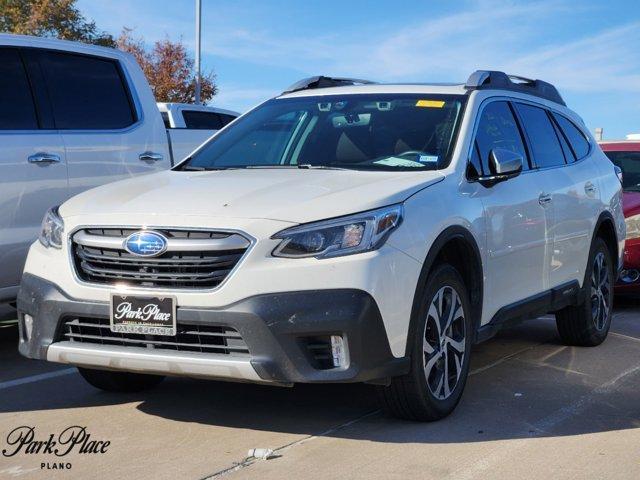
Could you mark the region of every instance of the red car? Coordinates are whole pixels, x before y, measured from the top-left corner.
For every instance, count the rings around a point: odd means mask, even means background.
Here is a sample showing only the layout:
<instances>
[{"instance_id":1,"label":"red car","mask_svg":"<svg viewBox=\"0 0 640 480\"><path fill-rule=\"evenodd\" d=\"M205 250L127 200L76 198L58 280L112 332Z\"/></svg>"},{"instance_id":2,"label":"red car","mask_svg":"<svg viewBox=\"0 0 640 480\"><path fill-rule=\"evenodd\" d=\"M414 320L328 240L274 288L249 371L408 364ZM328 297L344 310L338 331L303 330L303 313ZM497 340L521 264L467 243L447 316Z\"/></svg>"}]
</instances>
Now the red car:
<instances>
[{"instance_id":1,"label":"red car","mask_svg":"<svg viewBox=\"0 0 640 480\"><path fill-rule=\"evenodd\" d=\"M604 141L599 143L602 149L615 165L621 168L623 175L623 207L627 231L624 254L624 269L621 273L620 278L615 288L616 294L640 294L640 140L628 140L626 141Z\"/></svg>"}]
</instances>

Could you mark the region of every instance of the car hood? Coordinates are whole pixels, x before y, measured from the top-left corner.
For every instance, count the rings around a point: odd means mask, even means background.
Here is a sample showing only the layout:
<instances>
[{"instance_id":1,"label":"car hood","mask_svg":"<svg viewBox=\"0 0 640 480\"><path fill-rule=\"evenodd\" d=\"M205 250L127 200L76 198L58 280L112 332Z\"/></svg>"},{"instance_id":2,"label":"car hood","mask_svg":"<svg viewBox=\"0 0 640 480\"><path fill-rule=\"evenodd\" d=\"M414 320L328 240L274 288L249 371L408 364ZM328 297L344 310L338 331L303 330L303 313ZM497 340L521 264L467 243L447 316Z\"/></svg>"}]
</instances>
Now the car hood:
<instances>
[{"instance_id":1,"label":"car hood","mask_svg":"<svg viewBox=\"0 0 640 480\"><path fill-rule=\"evenodd\" d=\"M443 179L443 174L433 171L405 172L303 169L237 169L200 172L166 171L108 184L77 195L63 205L60 212L64 216L115 214L200 216L269 219L300 223L339 216L402 202L416 192Z\"/></svg>"},{"instance_id":2,"label":"car hood","mask_svg":"<svg viewBox=\"0 0 640 480\"><path fill-rule=\"evenodd\" d=\"M625 217L627 217L638 214L640 213L640 192L628 192L623 192L623 209Z\"/></svg>"}]
</instances>

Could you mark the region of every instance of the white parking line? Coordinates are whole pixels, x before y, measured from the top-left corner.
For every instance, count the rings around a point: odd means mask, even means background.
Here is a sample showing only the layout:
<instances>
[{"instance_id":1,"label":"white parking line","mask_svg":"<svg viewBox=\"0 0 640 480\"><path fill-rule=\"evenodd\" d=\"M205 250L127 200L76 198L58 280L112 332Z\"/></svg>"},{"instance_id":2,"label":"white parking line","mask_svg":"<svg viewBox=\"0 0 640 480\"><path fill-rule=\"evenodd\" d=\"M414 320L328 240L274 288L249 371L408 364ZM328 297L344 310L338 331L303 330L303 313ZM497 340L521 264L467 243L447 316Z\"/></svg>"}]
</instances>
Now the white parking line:
<instances>
[{"instance_id":1,"label":"white parking line","mask_svg":"<svg viewBox=\"0 0 640 480\"><path fill-rule=\"evenodd\" d=\"M40 381L72 374L78 371L74 368L66 368L68 369L59 370L52 372L30 376L4 382L0 382L0 390L2 390L13 387L23 385Z\"/></svg>"},{"instance_id":2,"label":"white parking line","mask_svg":"<svg viewBox=\"0 0 640 480\"><path fill-rule=\"evenodd\" d=\"M380 409L371 411L363 415L320 433L314 435L310 435L274 449L273 453L277 454L285 451L291 448L316 439L327 436L339 430L350 426L365 419L381 413L383 412ZM232 466L204 477L200 480L211 480L228 475L251 465L255 463L256 459L247 457L241 462L236 463Z\"/></svg>"},{"instance_id":3,"label":"white parking line","mask_svg":"<svg viewBox=\"0 0 640 480\"><path fill-rule=\"evenodd\" d=\"M361 416L346 422L323 432L305 437L292 443L275 448L273 453L280 453L307 442L328 436L336 431L350 426L363 420L382 413L382 409L372 411L368 412ZM501 364L513 358L522 353L529 351L547 343L545 342L534 344L511 353L489 364L470 371L469 376L475 375L483 372ZM204 477L200 480L212 480L223 477L249 466L255 463L255 459L250 458L246 458L240 462L234 462L234 465Z\"/></svg>"},{"instance_id":4,"label":"white parking line","mask_svg":"<svg viewBox=\"0 0 640 480\"><path fill-rule=\"evenodd\" d=\"M640 338L635 337L615 332L610 332L610 335L618 337L623 338L637 342L639 342L640 340Z\"/></svg>"},{"instance_id":5,"label":"white parking line","mask_svg":"<svg viewBox=\"0 0 640 480\"><path fill-rule=\"evenodd\" d=\"M626 378L637 374L640 370L640 365L635 365L600 385L578 399L530 425L530 434L498 446L478 461L467 468L452 472L450 477L459 480L482 478L491 478L487 471L502 462L508 461L509 458L515 458L515 451L526 447L530 444L525 440L546 435L551 435L553 428L571 418L585 413L587 409L597 402L602 400L603 395L612 394L620 385L620 381Z\"/></svg>"},{"instance_id":6,"label":"white parking line","mask_svg":"<svg viewBox=\"0 0 640 480\"><path fill-rule=\"evenodd\" d=\"M475 369L470 371L468 375L471 376L485 371L501 364L513 358L520 354L534 349L535 348L545 344L544 342L542 343L538 343L516 351L512 353L500 358L492 363L486 365Z\"/></svg>"}]
</instances>

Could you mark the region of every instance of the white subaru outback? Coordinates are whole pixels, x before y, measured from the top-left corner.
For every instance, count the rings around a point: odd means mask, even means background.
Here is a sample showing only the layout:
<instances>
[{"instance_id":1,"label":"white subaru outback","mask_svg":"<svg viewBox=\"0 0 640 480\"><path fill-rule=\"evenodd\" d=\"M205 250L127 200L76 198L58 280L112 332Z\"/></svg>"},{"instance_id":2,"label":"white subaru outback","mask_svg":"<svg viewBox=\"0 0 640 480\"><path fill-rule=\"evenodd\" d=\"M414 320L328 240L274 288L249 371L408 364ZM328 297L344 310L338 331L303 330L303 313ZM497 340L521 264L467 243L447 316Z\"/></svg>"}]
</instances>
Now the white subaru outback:
<instances>
[{"instance_id":1,"label":"white subaru outback","mask_svg":"<svg viewBox=\"0 0 640 480\"><path fill-rule=\"evenodd\" d=\"M152 387L167 374L288 386L300 382L367 382L377 384L383 405L396 416L418 420L435 420L452 412L461 397L468 372L472 345L488 338L507 323L555 311L560 338L569 345L596 346L606 338L612 316L613 285L621 265L625 227L621 206L621 185L613 165L551 84L479 70L463 85L391 85L317 76L300 82L236 120L172 170L107 185L80 194L46 214L39 241L31 246L19 295L20 351L25 356L76 365L87 382L104 390L129 391Z\"/></svg>"}]
</instances>

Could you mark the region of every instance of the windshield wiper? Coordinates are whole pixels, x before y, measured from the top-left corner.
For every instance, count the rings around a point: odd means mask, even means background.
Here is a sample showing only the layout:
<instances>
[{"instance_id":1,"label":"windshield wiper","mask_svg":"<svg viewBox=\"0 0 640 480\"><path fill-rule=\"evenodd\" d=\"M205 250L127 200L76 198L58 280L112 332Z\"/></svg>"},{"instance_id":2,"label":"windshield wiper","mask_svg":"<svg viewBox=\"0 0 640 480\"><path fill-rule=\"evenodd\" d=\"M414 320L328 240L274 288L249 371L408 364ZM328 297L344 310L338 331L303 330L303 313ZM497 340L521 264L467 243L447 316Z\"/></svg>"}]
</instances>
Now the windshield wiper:
<instances>
[{"instance_id":1,"label":"windshield wiper","mask_svg":"<svg viewBox=\"0 0 640 480\"><path fill-rule=\"evenodd\" d=\"M342 170L346 170L345 168L335 167L323 165L299 164L280 164L278 165L251 165L242 167L248 169L321 169Z\"/></svg>"},{"instance_id":2,"label":"windshield wiper","mask_svg":"<svg viewBox=\"0 0 640 480\"><path fill-rule=\"evenodd\" d=\"M322 165L300 164L296 166L299 169L315 169L336 170L348 170L348 169L340 167Z\"/></svg>"},{"instance_id":3,"label":"windshield wiper","mask_svg":"<svg viewBox=\"0 0 640 480\"><path fill-rule=\"evenodd\" d=\"M242 168L251 169L282 169L295 168L295 166L293 165L248 165Z\"/></svg>"},{"instance_id":4,"label":"windshield wiper","mask_svg":"<svg viewBox=\"0 0 640 480\"><path fill-rule=\"evenodd\" d=\"M346 170L348 169L337 167L328 166L322 165L300 164L283 164L279 165L250 165L241 168L252 169L319 169L342 170Z\"/></svg>"},{"instance_id":5,"label":"windshield wiper","mask_svg":"<svg viewBox=\"0 0 640 480\"><path fill-rule=\"evenodd\" d=\"M187 165L185 166L180 168L179 171L211 171L226 170L242 168L244 167L207 167L193 166Z\"/></svg>"},{"instance_id":6,"label":"windshield wiper","mask_svg":"<svg viewBox=\"0 0 640 480\"><path fill-rule=\"evenodd\" d=\"M323 165L317 165L305 164L293 165L290 164L286 165L248 165L232 167L206 167L186 165L178 169L180 171L210 171L215 170L248 169L315 169L338 170L349 170L345 168Z\"/></svg>"},{"instance_id":7,"label":"windshield wiper","mask_svg":"<svg viewBox=\"0 0 640 480\"><path fill-rule=\"evenodd\" d=\"M191 166L187 165L180 168L178 169L181 171L205 171L205 167L203 167Z\"/></svg>"}]
</instances>

